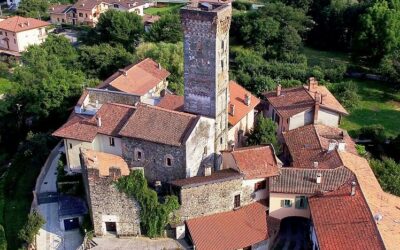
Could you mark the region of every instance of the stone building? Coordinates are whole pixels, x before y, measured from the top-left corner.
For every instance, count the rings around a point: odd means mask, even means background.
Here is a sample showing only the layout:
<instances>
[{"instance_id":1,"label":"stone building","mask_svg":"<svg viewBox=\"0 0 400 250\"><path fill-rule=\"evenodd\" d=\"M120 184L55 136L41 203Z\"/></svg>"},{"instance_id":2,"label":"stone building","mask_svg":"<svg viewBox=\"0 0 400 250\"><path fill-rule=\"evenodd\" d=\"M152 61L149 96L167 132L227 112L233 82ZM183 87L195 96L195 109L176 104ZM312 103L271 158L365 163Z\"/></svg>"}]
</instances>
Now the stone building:
<instances>
[{"instance_id":1,"label":"stone building","mask_svg":"<svg viewBox=\"0 0 400 250\"><path fill-rule=\"evenodd\" d=\"M119 191L113 182L122 176L129 175L129 169L125 161L120 157L115 155L89 150L82 150L81 157L83 172L85 192L90 209L92 220L94 227L94 232L96 236L101 236L109 234L113 234L119 236L136 236L141 234L140 229L140 221L139 217L140 211L140 207L137 201L131 197L129 197L124 193Z\"/></svg>"},{"instance_id":2,"label":"stone building","mask_svg":"<svg viewBox=\"0 0 400 250\"><path fill-rule=\"evenodd\" d=\"M194 2L194 3L182 8L181 11L181 20L184 32L184 83L185 87L184 92L184 108L185 112L197 114L210 117L216 120L215 137L215 152L226 149L228 140L228 117L227 108L229 97L228 85L229 79L229 31L231 20L231 5L203 3Z\"/></svg>"}]
</instances>

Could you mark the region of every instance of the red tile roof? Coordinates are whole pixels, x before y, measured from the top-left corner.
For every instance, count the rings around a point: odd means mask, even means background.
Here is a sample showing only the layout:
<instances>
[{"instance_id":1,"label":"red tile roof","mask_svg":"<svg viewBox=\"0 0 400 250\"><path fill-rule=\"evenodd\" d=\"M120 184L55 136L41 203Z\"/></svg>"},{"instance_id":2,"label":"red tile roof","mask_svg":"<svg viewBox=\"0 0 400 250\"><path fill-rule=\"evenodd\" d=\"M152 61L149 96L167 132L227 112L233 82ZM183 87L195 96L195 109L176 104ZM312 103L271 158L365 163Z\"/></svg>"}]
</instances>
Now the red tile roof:
<instances>
[{"instance_id":1,"label":"red tile roof","mask_svg":"<svg viewBox=\"0 0 400 250\"><path fill-rule=\"evenodd\" d=\"M225 212L188 220L186 223L192 240L197 249L202 250L215 250L240 249L268 239L268 234L266 208L263 204L257 202L243 207L235 211Z\"/></svg>"},{"instance_id":2,"label":"red tile roof","mask_svg":"<svg viewBox=\"0 0 400 250\"><path fill-rule=\"evenodd\" d=\"M364 197L359 186L356 186L356 191L354 196L350 195L352 185L348 182L335 191L319 196L310 197L309 202L311 214L317 237L320 249L333 250L351 249L354 250L377 249L385 249L375 222Z\"/></svg>"},{"instance_id":3,"label":"red tile roof","mask_svg":"<svg viewBox=\"0 0 400 250\"><path fill-rule=\"evenodd\" d=\"M130 65L121 70L118 71L111 76L98 86L98 88L104 88L111 87L123 92L140 96L144 95L154 88L162 81L166 79L171 73L161 67L160 68L158 63L149 58L147 58L138 63Z\"/></svg>"},{"instance_id":4,"label":"red tile roof","mask_svg":"<svg viewBox=\"0 0 400 250\"><path fill-rule=\"evenodd\" d=\"M64 14L68 8L69 9L73 5L59 4L53 4L55 5L51 5L49 9L49 13L56 14Z\"/></svg>"},{"instance_id":5,"label":"red tile roof","mask_svg":"<svg viewBox=\"0 0 400 250\"><path fill-rule=\"evenodd\" d=\"M322 103L320 103L320 108L324 108L336 112L347 115L348 113L344 108L330 92L325 86L313 85L310 91L308 86L303 86L299 87L282 89L279 96L276 95L276 91L272 91L264 93L264 95L267 100L277 111L283 118L288 118L292 116L307 110L313 109L315 104L315 93L318 92L322 95Z\"/></svg>"},{"instance_id":6,"label":"red tile roof","mask_svg":"<svg viewBox=\"0 0 400 250\"><path fill-rule=\"evenodd\" d=\"M128 166L125 160L121 156L87 149L82 149L82 154L86 163L86 167L88 168L99 169L99 176L110 176L110 168L114 167L115 168L119 168L121 171L121 175L124 176L129 175L130 171Z\"/></svg>"},{"instance_id":7,"label":"red tile roof","mask_svg":"<svg viewBox=\"0 0 400 250\"><path fill-rule=\"evenodd\" d=\"M328 151L329 142L333 140L339 141L342 140L347 144L345 150L352 153L357 154L354 143L346 131L336 128L323 125L308 125L292 130L283 133L284 140L292 159L291 166L298 168L314 168L314 162L318 162L318 168L321 169L335 168L343 165L343 164L336 150Z\"/></svg>"},{"instance_id":8,"label":"red tile roof","mask_svg":"<svg viewBox=\"0 0 400 250\"><path fill-rule=\"evenodd\" d=\"M1 21L0 22L0 29L3 30L14 32L19 32L43 27L51 25L50 24L50 23L36 19L32 18L27 18L18 16L14 16Z\"/></svg>"},{"instance_id":9,"label":"red tile roof","mask_svg":"<svg viewBox=\"0 0 400 250\"><path fill-rule=\"evenodd\" d=\"M158 104L157 106L163 108L171 110L180 111L184 111L184 96L172 95L165 95Z\"/></svg>"},{"instance_id":10,"label":"red tile roof","mask_svg":"<svg viewBox=\"0 0 400 250\"><path fill-rule=\"evenodd\" d=\"M60 128L53 133L53 136L55 136L63 138L72 139L89 142L93 141L97 134L103 134L113 136L118 136L118 133L130 116L134 113L135 109L134 107L126 105L111 103L103 104L96 114L96 116L101 118L101 127L97 127L97 123L95 115L89 118L84 118L78 115L73 116L69 121Z\"/></svg>"},{"instance_id":11,"label":"red tile roof","mask_svg":"<svg viewBox=\"0 0 400 250\"><path fill-rule=\"evenodd\" d=\"M231 153L238 169L245 177L245 179L264 178L279 175L279 170L275 154L272 146L267 145L263 146L258 146L239 148L227 153Z\"/></svg>"},{"instance_id":12,"label":"red tile roof","mask_svg":"<svg viewBox=\"0 0 400 250\"><path fill-rule=\"evenodd\" d=\"M234 105L234 116L229 113L228 120L230 125L234 126L242 120L248 113L253 112L253 110L260 102L260 100L255 96L251 94L251 93L234 81L230 81L229 84L230 102L229 100L228 111L230 107L230 105ZM245 95L249 95L250 97L250 105L246 105L245 102Z\"/></svg>"},{"instance_id":13,"label":"red tile roof","mask_svg":"<svg viewBox=\"0 0 400 250\"><path fill-rule=\"evenodd\" d=\"M126 124L119 133L122 136L141 139L153 142L176 146L181 146L185 141L186 137L191 130L196 125L199 118L198 116L186 113L168 110L162 108L143 104L139 104L135 113L131 116Z\"/></svg>"},{"instance_id":14,"label":"red tile roof","mask_svg":"<svg viewBox=\"0 0 400 250\"><path fill-rule=\"evenodd\" d=\"M236 171L232 169L225 169L217 171L216 171L211 174L212 175L206 176L196 176L188 178L171 181L170 184L180 187L184 188L188 188L213 183L228 181L236 179L240 179L243 178L243 175Z\"/></svg>"}]
</instances>

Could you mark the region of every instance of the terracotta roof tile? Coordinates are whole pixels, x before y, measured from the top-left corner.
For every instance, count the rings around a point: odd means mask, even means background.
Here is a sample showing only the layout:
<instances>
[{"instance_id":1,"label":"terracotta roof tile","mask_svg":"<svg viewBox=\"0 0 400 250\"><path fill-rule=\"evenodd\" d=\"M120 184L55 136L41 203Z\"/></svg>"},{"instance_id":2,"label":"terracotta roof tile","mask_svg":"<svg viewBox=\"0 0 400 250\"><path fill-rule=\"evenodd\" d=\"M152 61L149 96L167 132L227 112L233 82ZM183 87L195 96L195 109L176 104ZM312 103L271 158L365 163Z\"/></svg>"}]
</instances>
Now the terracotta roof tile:
<instances>
[{"instance_id":1,"label":"terracotta roof tile","mask_svg":"<svg viewBox=\"0 0 400 250\"><path fill-rule=\"evenodd\" d=\"M115 155L97 151L86 149L85 148L82 152L87 167L90 168L98 169L99 171L99 175L102 176L109 176L109 171L111 167L115 167L120 169L121 171L121 175L124 176L129 175L130 171L128 166L124 159L120 156Z\"/></svg>"},{"instance_id":2,"label":"terracotta roof tile","mask_svg":"<svg viewBox=\"0 0 400 250\"><path fill-rule=\"evenodd\" d=\"M266 212L266 207L260 203L257 202L243 207L235 211L225 212L193 219L187 221L186 223L191 237L196 248L200 250L207 250L211 249L215 250L240 249L268 239L267 217Z\"/></svg>"},{"instance_id":3,"label":"terracotta roof tile","mask_svg":"<svg viewBox=\"0 0 400 250\"><path fill-rule=\"evenodd\" d=\"M160 68L158 63L149 58L147 58L138 63L130 65L126 67L122 70L116 72L97 87L102 88L112 87L120 91L127 93L141 96L144 95L159 84L159 83L167 78L170 74L166 69Z\"/></svg>"},{"instance_id":4,"label":"terracotta roof tile","mask_svg":"<svg viewBox=\"0 0 400 250\"><path fill-rule=\"evenodd\" d=\"M284 140L292 158L292 166L298 168L314 168L314 162L318 162L318 168L322 169L335 168L343 165L336 150L328 151L329 144L332 140L339 141L344 141L346 144L345 150L355 154L357 154L354 143L346 131L336 128L323 125L308 125L283 133Z\"/></svg>"},{"instance_id":5,"label":"terracotta roof tile","mask_svg":"<svg viewBox=\"0 0 400 250\"><path fill-rule=\"evenodd\" d=\"M222 170L213 172L211 175L207 176L198 176L182 179L171 181L170 184L180 187L185 188L189 188L202 185L221 182L228 181L235 179L239 179L243 178L243 175L236 171L232 169L224 169Z\"/></svg>"},{"instance_id":6,"label":"terracotta roof tile","mask_svg":"<svg viewBox=\"0 0 400 250\"><path fill-rule=\"evenodd\" d=\"M158 143L170 145L179 146L183 144L187 134L197 123L199 117L191 114L169 110L153 106L149 106L144 104L139 104L135 113L130 118L120 132L121 136L136 138Z\"/></svg>"},{"instance_id":7,"label":"terracotta roof tile","mask_svg":"<svg viewBox=\"0 0 400 250\"><path fill-rule=\"evenodd\" d=\"M321 107L325 108L324 107L334 111L340 112L340 113L348 115L347 111L340 103L331 93L325 86L319 85L314 85L311 89L310 91L309 86L304 86L304 87L313 99L315 100L315 93L317 92L321 94L322 96L322 100Z\"/></svg>"},{"instance_id":8,"label":"terracotta roof tile","mask_svg":"<svg viewBox=\"0 0 400 250\"><path fill-rule=\"evenodd\" d=\"M165 95L160 101L157 106L163 108L171 110L180 111L184 111L184 96L172 95Z\"/></svg>"},{"instance_id":9,"label":"terracotta roof tile","mask_svg":"<svg viewBox=\"0 0 400 250\"><path fill-rule=\"evenodd\" d=\"M229 152L233 157L239 170L245 177L245 179L264 178L279 175L279 170L273 148L268 145L265 146L259 146L239 148L233 151Z\"/></svg>"},{"instance_id":10,"label":"terracotta roof tile","mask_svg":"<svg viewBox=\"0 0 400 250\"><path fill-rule=\"evenodd\" d=\"M338 189L320 196L309 197L309 202L311 214L317 237L320 249L332 250L351 249L355 250L374 249L385 249L375 222L364 197L358 185L356 187L356 191L354 196L350 196L351 188L351 183L346 183Z\"/></svg>"},{"instance_id":11,"label":"terracotta roof tile","mask_svg":"<svg viewBox=\"0 0 400 250\"><path fill-rule=\"evenodd\" d=\"M19 32L38 28L48 26L50 25L50 23L36 19L32 18L27 18L19 16L14 16L1 21L0 22L0 29L13 32Z\"/></svg>"},{"instance_id":12,"label":"terracotta roof tile","mask_svg":"<svg viewBox=\"0 0 400 250\"><path fill-rule=\"evenodd\" d=\"M270 180L270 192L283 193L310 194L314 194L323 192L336 190L340 186L342 185L350 179L354 177L353 173L345 167L340 167L333 169L302 169L296 168L286 167L279 170L281 171L279 176L271 177ZM316 178L319 173L321 176L321 183L316 183Z\"/></svg>"},{"instance_id":13,"label":"terracotta roof tile","mask_svg":"<svg viewBox=\"0 0 400 250\"><path fill-rule=\"evenodd\" d=\"M72 7L72 5L60 4L53 4L55 5L51 5L49 9L49 13L60 14L64 14L68 9Z\"/></svg>"},{"instance_id":14,"label":"terracotta roof tile","mask_svg":"<svg viewBox=\"0 0 400 250\"><path fill-rule=\"evenodd\" d=\"M367 160L359 156L346 152L339 152L340 156L345 166L355 173L362 191L369 206L371 211L374 216L380 214L383 218L376 224L384 242L385 246L388 250L394 250L399 248L400 244L400 197L395 196L384 192L378 182Z\"/></svg>"},{"instance_id":15,"label":"terracotta roof tile","mask_svg":"<svg viewBox=\"0 0 400 250\"><path fill-rule=\"evenodd\" d=\"M130 116L134 113L135 109L134 107L126 105L111 103L103 104L96 114L96 116L101 118L101 127L97 127L97 122L95 116L78 119L76 118L71 119L65 124L60 128L53 133L53 135L58 137L78 140L83 141L92 142L97 134L103 134L113 136L118 136L118 133L123 126L127 121Z\"/></svg>"},{"instance_id":16,"label":"terracotta roof tile","mask_svg":"<svg viewBox=\"0 0 400 250\"><path fill-rule=\"evenodd\" d=\"M234 81L230 81L229 84L229 89L230 99L228 107L228 111L230 107L230 105L234 105L234 115L230 114L229 112L228 118L229 124L233 126L234 126L244 118L248 113L252 112L255 107L260 103L260 100L255 96L251 94L251 93ZM245 102L245 95L249 95L250 97L250 105L246 105Z\"/></svg>"},{"instance_id":17,"label":"terracotta roof tile","mask_svg":"<svg viewBox=\"0 0 400 250\"><path fill-rule=\"evenodd\" d=\"M127 9L128 9L139 6L144 4L144 2L140 0L78 0L73 6L77 9L91 10L98 5L102 3L113 4L118 4L122 6ZM135 4L134 6L130 6L130 4Z\"/></svg>"}]
</instances>

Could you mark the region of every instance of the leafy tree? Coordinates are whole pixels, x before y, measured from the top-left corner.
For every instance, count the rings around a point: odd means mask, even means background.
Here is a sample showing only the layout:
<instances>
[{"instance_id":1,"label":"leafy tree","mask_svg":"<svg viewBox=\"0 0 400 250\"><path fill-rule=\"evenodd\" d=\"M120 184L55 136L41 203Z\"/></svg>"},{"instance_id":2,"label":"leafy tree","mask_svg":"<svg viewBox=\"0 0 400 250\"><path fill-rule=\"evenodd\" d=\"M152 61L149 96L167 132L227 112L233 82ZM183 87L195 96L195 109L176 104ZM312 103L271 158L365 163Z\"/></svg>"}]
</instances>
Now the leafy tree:
<instances>
[{"instance_id":1,"label":"leafy tree","mask_svg":"<svg viewBox=\"0 0 400 250\"><path fill-rule=\"evenodd\" d=\"M393 159L385 157L381 161L376 159L372 159L370 162L372 169L377 177L379 182L384 190L398 196L400 196L400 164L396 163Z\"/></svg>"},{"instance_id":2,"label":"leafy tree","mask_svg":"<svg viewBox=\"0 0 400 250\"><path fill-rule=\"evenodd\" d=\"M18 236L19 238L28 244L30 244L34 243L34 240L35 236L39 231L41 227L45 224L45 220L44 219L37 211L33 211L32 213L28 215L28 219L26 223L23 228L19 231Z\"/></svg>"},{"instance_id":3,"label":"leafy tree","mask_svg":"<svg viewBox=\"0 0 400 250\"><path fill-rule=\"evenodd\" d=\"M268 118L266 118L261 115L261 116L257 117L257 119L253 130L250 134L248 138L247 143L249 145L256 145L265 144L269 143L273 145L276 152L280 152L280 145L279 145L276 133L277 129L277 126L275 122Z\"/></svg>"},{"instance_id":4,"label":"leafy tree","mask_svg":"<svg viewBox=\"0 0 400 250\"><path fill-rule=\"evenodd\" d=\"M400 9L398 5L394 4L395 2L390 3L386 1L376 1L372 6L367 9L366 13L361 16L360 21L360 30L355 38L354 51L357 56L365 56L373 60L373 62L379 63L382 58L400 47Z\"/></svg>"},{"instance_id":5,"label":"leafy tree","mask_svg":"<svg viewBox=\"0 0 400 250\"><path fill-rule=\"evenodd\" d=\"M134 56L120 45L113 46L109 44L103 43L104 44L90 46L84 45L79 47L79 62L83 71L90 77L97 77L101 79L104 79L110 76L119 69L124 67L134 62L135 60Z\"/></svg>"},{"instance_id":6,"label":"leafy tree","mask_svg":"<svg viewBox=\"0 0 400 250\"><path fill-rule=\"evenodd\" d=\"M358 90L357 85L353 82L342 82L338 83L335 83L331 89L333 93L340 103L343 105L347 108L351 109L357 107L358 104L360 100L360 98L358 94Z\"/></svg>"},{"instance_id":7,"label":"leafy tree","mask_svg":"<svg viewBox=\"0 0 400 250\"><path fill-rule=\"evenodd\" d=\"M127 12L114 10L108 10L100 16L99 20L95 28L98 36L98 42L103 43L122 44L128 51L133 51L138 44L143 35L144 31L144 26L141 17L135 13L131 12Z\"/></svg>"},{"instance_id":8,"label":"leafy tree","mask_svg":"<svg viewBox=\"0 0 400 250\"><path fill-rule=\"evenodd\" d=\"M169 78L169 89L170 89L180 95L183 95L183 88L184 90L183 81L183 43L179 42L174 44L161 42L162 43L143 43L139 45L136 51L136 55L139 59L143 59L147 57L151 58L159 63L168 70L171 74Z\"/></svg>"},{"instance_id":9,"label":"leafy tree","mask_svg":"<svg viewBox=\"0 0 400 250\"><path fill-rule=\"evenodd\" d=\"M379 72L383 75L387 77L389 81L391 81L397 84L400 84L400 50L398 49L397 49L383 58L379 66Z\"/></svg>"},{"instance_id":10,"label":"leafy tree","mask_svg":"<svg viewBox=\"0 0 400 250\"><path fill-rule=\"evenodd\" d=\"M4 229L2 225L0 225L0 250L7 250L7 243L5 235L5 233Z\"/></svg>"},{"instance_id":11,"label":"leafy tree","mask_svg":"<svg viewBox=\"0 0 400 250\"><path fill-rule=\"evenodd\" d=\"M137 200L141 207L140 214L140 221L146 235L150 237L154 237L162 235L166 225L169 223L170 215L178 209L179 209L179 204L177 196L166 196L164 203L159 203L158 197L156 192L148 187L147 181L142 171L138 170L131 172L129 176L122 176L116 183L117 188L122 192L126 193L127 195L132 196Z\"/></svg>"},{"instance_id":12,"label":"leafy tree","mask_svg":"<svg viewBox=\"0 0 400 250\"><path fill-rule=\"evenodd\" d=\"M59 60L62 65L69 69L71 69L75 68L78 60L78 53L76 49L71 45L71 43L66 37L62 36L57 36L53 34L50 34L46 39L44 43L41 44L41 47L46 50L47 54L56 56Z\"/></svg>"},{"instance_id":13,"label":"leafy tree","mask_svg":"<svg viewBox=\"0 0 400 250\"><path fill-rule=\"evenodd\" d=\"M182 29L179 15L168 14L170 15L165 15L161 17L159 21L155 22L151 27L148 33L145 34L146 41L151 42L159 42L176 43L182 41L183 37Z\"/></svg>"},{"instance_id":14,"label":"leafy tree","mask_svg":"<svg viewBox=\"0 0 400 250\"><path fill-rule=\"evenodd\" d=\"M45 0L21 0L18 6L17 14L26 17L30 17L40 19L48 19L49 17L48 11L49 5L49 1Z\"/></svg>"}]
</instances>

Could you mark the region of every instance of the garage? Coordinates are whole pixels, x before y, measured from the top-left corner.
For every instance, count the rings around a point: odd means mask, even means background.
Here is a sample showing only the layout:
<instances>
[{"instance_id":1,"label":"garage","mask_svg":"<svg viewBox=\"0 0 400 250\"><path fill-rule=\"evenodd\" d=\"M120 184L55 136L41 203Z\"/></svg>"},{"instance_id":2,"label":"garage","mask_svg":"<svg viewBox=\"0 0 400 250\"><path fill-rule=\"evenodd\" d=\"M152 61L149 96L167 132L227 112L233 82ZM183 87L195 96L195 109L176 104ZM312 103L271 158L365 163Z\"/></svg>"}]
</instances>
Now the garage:
<instances>
[{"instance_id":1,"label":"garage","mask_svg":"<svg viewBox=\"0 0 400 250\"><path fill-rule=\"evenodd\" d=\"M64 219L64 227L65 231L71 230L79 228L79 218L77 217L74 218Z\"/></svg>"}]
</instances>

